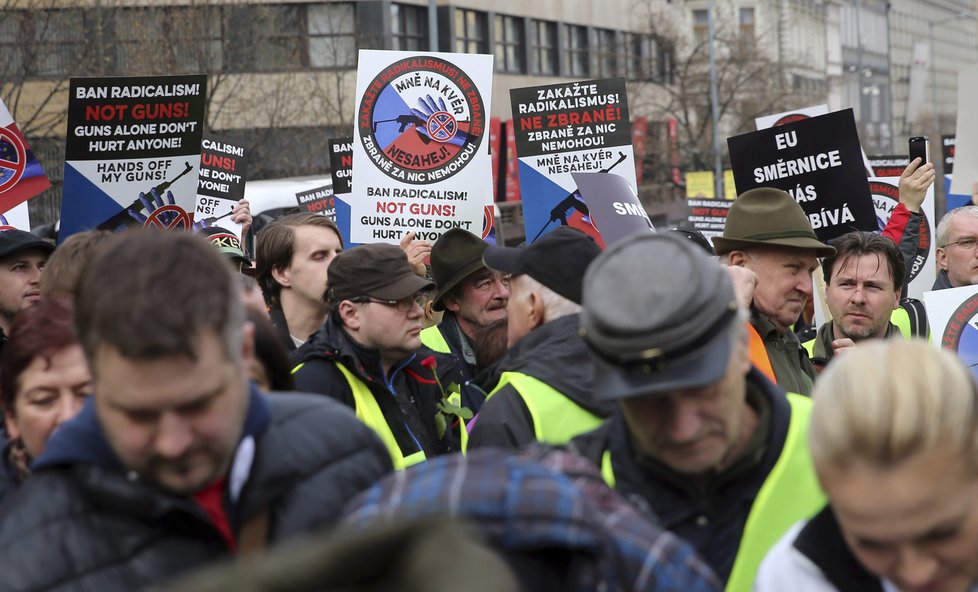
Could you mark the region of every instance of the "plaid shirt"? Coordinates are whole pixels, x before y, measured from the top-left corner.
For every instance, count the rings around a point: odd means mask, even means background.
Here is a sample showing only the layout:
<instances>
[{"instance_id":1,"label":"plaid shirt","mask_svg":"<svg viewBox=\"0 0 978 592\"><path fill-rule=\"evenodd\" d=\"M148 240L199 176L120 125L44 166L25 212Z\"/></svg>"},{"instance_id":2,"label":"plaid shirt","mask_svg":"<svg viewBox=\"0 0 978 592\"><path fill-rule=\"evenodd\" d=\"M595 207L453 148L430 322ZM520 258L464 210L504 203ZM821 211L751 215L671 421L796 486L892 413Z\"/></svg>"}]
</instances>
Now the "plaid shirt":
<instances>
[{"instance_id":1,"label":"plaid shirt","mask_svg":"<svg viewBox=\"0 0 978 592\"><path fill-rule=\"evenodd\" d=\"M565 549L587 560L574 562L574 590L707 592L721 590L721 585L689 544L656 526L604 483L594 466L585 459L563 450L532 448L517 455L496 449L475 450L466 456L456 454L433 459L409 469L392 474L356 498L348 508L344 523L364 527L379 522L447 515L474 523L494 548L510 555L545 549Z\"/></svg>"}]
</instances>

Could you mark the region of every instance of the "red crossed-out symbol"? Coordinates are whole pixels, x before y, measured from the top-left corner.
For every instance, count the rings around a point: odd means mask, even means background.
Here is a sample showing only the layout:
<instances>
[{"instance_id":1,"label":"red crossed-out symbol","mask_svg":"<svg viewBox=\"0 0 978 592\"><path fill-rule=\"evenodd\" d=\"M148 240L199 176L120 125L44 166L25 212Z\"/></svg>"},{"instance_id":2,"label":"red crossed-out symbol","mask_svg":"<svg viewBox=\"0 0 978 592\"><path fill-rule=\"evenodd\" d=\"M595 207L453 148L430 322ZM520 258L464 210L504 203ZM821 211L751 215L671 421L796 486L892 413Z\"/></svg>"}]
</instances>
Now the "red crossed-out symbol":
<instances>
[{"instance_id":1,"label":"red crossed-out symbol","mask_svg":"<svg viewBox=\"0 0 978 592\"><path fill-rule=\"evenodd\" d=\"M431 138L439 142L448 142L456 135L458 128L457 122L455 118L452 114L445 111L437 111L430 116L427 123L427 130Z\"/></svg>"},{"instance_id":2,"label":"red crossed-out symbol","mask_svg":"<svg viewBox=\"0 0 978 592\"><path fill-rule=\"evenodd\" d=\"M5 142L11 144L16 154L16 161L4 158L0 152L0 193L3 193L13 188L22 177L26 167L27 161L27 153L26 146L16 133L9 129L0 127L0 143Z\"/></svg>"},{"instance_id":3,"label":"red crossed-out symbol","mask_svg":"<svg viewBox=\"0 0 978 592\"><path fill-rule=\"evenodd\" d=\"M155 210L148 218L143 227L149 228L154 227L159 229L168 230L180 229L187 230L191 229L192 223L190 215L180 207L175 205L164 205Z\"/></svg>"}]
</instances>

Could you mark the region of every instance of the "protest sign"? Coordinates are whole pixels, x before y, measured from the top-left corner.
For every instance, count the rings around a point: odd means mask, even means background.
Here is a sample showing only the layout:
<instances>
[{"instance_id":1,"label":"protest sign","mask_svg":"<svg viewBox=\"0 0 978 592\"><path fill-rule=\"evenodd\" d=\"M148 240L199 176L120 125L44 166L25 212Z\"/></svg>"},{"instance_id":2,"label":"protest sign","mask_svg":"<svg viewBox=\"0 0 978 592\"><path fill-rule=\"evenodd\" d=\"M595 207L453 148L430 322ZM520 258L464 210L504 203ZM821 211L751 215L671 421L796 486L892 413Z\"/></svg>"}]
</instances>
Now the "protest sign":
<instances>
[{"instance_id":1,"label":"protest sign","mask_svg":"<svg viewBox=\"0 0 978 592\"><path fill-rule=\"evenodd\" d=\"M905 155L877 155L873 156L868 156L869 163L874 177L900 177L910 161L909 156Z\"/></svg>"},{"instance_id":2,"label":"protest sign","mask_svg":"<svg viewBox=\"0 0 978 592\"><path fill-rule=\"evenodd\" d=\"M942 142L941 147L943 174L946 176L953 174L953 170L955 151L956 136L952 135L945 135L941 137Z\"/></svg>"},{"instance_id":3,"label":"protest sign","mask_svg":"<svg viewBox=\"0 0 978 592\"><path fill-rule=\"evenodd\" d=\"M916 251L912 263L906 271L906 280L908 284L907 295L919 299L925 291L930 291L936 278L934 234L935 230L934 197L933 184L928 190L921 208L922 219L920 225L920 233ZM880 232L886 226L893 211L899 203L899 177L872 177L868 180Z\"/></svg>"},{"instance_id":4,"label":"protest sign","mask_svg":"<svg viewBox=\"0 0 978 592\"><path fill-rule=\"evenodd\" d=\"M484 210L492 190L491 161L488 146L488 114L490 109L492 56L468 54L427 53L361 50L359 54L355 135L353 143L353 165L356 172L349 202L351 209L351 240L358 242L388 242L397 244L405 233L414 231L418 239L433 242L450 228L459 227L478 234L483 224Z\"/></svg>"},{"instance_id":5,"label":"protest sign","mask_svg":"<svg viewBox=\"0 0 978 592\"><path fill-rule=\"evenodd\" d=\"M328 139L328 144L332 183L332 190L335 195L343 197L352 192L353 137L338 138Z\"/></svg>"},{"instance_id":6,"label":"protest sign","mask_svg":"<svg viewBox=\"0 0 978 592\"><path fill-rule=\"evenodd\" d=\"M5 104L0 99L0 212L6 212L49 188L51 184Z\"/></svg>"},{"instance_id":7,"label":"protest sign","mask_svg":"<svg viewBox=\"0 0 978 592\"><path fill-rule=\"evenodd\" d=\"M735 200L737 196L736 184L734 178L733 171L729 169L725 169L723 172L723 180L724 198L727 200Z\"/></svg>"},{"instance_id":8,"label":"protest sign","mask_svg":"<svg viewBox=\"0 0 978 592\"><path fill-rule=\"evenodd\" d=\"M755 118L755 125L758 130L765 129L824 115L829 113L829 109L827 104L821 104L815 106L797 109L796 110L773 114ZM860 148L862 155L865 172L868 176L872 176L870 163L864 151Z\"/></svg>"},{"instance_id":9,"label":"protest sign","mask_svg":"<svg viewBox=\"0 0 978 592\"><path fill-rule=\"evenodd\" d=\"M577 172L599 172L616 174L624 178L635 188L636 182L632 138L624 79L618 78L514 89L510 90L526 238L530 243L560 225L569 225L594 234L582 208L583 201L571 174Z\"/></svg>"},{"instance_id":10,"label":"protest sign","mask_svg":"<svg viewBox=\"0 0 978 592\"><path fill-rule=\"evenodd\" d=\"M958 103L955 145L955 164L948 197L948 207L951 208L951 195L966 196L969 203L972 190L972 183L978 181L978 110L974 109L973 103L978 93L978 66L961 69L958 74Z\"/></svg>"},{"instance_id":11,"label":"protest sign","mask_svg":"<svg viewBox=\"0 0 978 592\"><path fill-rule=\"evenodd\" d=\"M296 193L297 202L303 212L320 214L332 219L335 219L335 201L331 186L323 186L314 189Z\"/></svg>"},{"instance_id":12,"label":"protest sign","mask_svg":"<svg viewBox=\"0 0 978 592\"><path fill-rule=\"evenodd\" d=\"M974 377L978 378L978 285L925 292L923 296L931 335L930 342L955 352Z\"/></svg>"},{"instance_id":13,"label":"protest sign","mask_svg":"<svg viewBox=\"0 0 978 592\"><path fill-rule=\"evenodd\" d=\"M728 146L738 194L757 187L775 187L787 191L801 205L818 237L824 241L853 230L879 230L864 167L852 110L849 109L728 138Z\"/></svg>"},{"instance_id":14,"label":"protest sign","mask_svg":"<svg viewBox=\"0 0 978 592\"><path fill-rule=\"evenodd\" d=\"M624 177L607 173L572 173L572 177L589 211L589 218L600 234L604 246L609 246L638 232L655 232L654 227L636 192Z\"/></svg>"},{"instance_id":15,"label":"protest sign","mask_svg":"<svg viewBox=\"0 0 978 592\"><path fill-rule=\"evenodd\" d=\"M200 167L194 218L196 223L211 226L217 225L234 233L237 237L241 238L241 225L231 221L230 217L232 209L245 195L246 162L244 147L219 138L213 135L207 134L202 138Z\"/></svg>"},{"instance_id":16,"label":"protest sign","mask_svg":"<svg viewBox=\"0 0 978 592\"><path fill-rule=\"evenodd\" d=\"M97 227L112 230L129 225L138 224L173 229L190 227L196 199L206 92L206 75L194 76L74 78L70 81L64 186L59 241L77 232Z\"/></svg>"},{"instance_id":17,"label":"protest sign","mask_svg":"<svg viewBox=\"0 0 978 592\"><path fill-rule=\"evenodd\" d=\"M722 235L727 214L731 205L731 201L715 199L714 173L710 171L692 171L686 173L687 221L697 230L704 234L708 238Z\"/></svg>"}]
</instances>

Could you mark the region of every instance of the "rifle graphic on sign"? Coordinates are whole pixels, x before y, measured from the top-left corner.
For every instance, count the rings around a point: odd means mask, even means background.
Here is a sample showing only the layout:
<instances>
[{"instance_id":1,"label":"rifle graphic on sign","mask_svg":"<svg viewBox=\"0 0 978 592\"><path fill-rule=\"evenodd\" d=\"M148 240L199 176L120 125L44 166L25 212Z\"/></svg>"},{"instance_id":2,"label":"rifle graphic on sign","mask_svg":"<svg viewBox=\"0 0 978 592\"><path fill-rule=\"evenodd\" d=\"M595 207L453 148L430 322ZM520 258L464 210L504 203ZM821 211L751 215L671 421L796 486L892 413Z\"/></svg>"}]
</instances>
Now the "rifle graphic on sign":
<instances>
[{"instance_id":1,"label":"rifle graphic on sign","mask_svg":"<svg viewBox=\"0 0 978 592\"><path fill-rule=\"evenodd\" d=\"M580 190L576 188L571 192L551 210L550 218L543 226L536 235L531 242L536 241L546 230L553 222L560 222L561 227L568 225L568 212L575 211L579 212L584 217L590 216L590 212L581 195ZM601 173L608 173L626 159L626 154L620 150L618 159L606 168L599 171Z\"/></svg>"},{"instance_id":2,"label":"rifle graphic on sign","mask_svg":"<svg viewBox=\"0 0 978 592\"><path fill-rule=\"evenodd\" d=\"M108 230L112 231L121 226L129 226L136 225L137 221L130 215L130 212L141 213L145 209L145 205L141 199L137 198L133 203L96 227L100 230ZM166 190L175 182L190 172L195 167L189 162L185 162L185 169L173 179L166 181L146 192L147 196L155 190L157 195L163 195Z\"/></svg>"}]
</instances>

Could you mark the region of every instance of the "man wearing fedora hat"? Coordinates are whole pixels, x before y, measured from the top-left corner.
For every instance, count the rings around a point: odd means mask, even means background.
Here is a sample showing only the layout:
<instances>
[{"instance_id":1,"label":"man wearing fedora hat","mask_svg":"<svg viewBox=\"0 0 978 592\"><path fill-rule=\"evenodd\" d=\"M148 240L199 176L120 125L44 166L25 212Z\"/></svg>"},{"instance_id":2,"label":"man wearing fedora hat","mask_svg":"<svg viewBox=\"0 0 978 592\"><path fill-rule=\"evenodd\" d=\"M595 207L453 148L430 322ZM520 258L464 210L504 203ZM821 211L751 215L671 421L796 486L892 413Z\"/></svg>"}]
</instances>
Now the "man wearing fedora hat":
<instances>
[{"instance_id":1,"label":"man wearing fedora hat","mask_svg":"<svg viewBox=\"0 0 978 592\"><path fill-rule=\"evenodd\" d=\"M808 355L791 329L813 292L812 274L818 266L818 257L835 255L835 249L818 240L804 211L787 192L773 188L756 188L741 194L734 202L728 214L723 235L713 239L716 252L728 265L745 267L756 274L757 280L750 309L749 329L751 362L786 391L810 395L816 373Z\"/></svg>"},{"instance_id":2,"label":"man wearing fedora hat","mask_svg":"<svg viewBox=\"0 0 978 592\"><path fill-rule=\"evenodd\" d=\"M483 253L489 245L484 241L468 231L458 228L454 228L443 234L431 248L431 269L436 288L432 303L432 309L445 312L439 325L427 328L421 334L422 343L434 351L452 355L463 364L466 382L474 378L476 362L474 345L477 332L495 322L506 318L506 307L510 295L508 275L490 269L483 263Z\"/></svg>"},{"instance_id":3,"label":"man wearing fedora hat","mask_svg":"<svg viewBox=\"0 0 978 592\"><path fill-rule=\"evenodd\" d=\"M693 544L729 591L750 592L756 570L766 552L796 520L812 516L825 503L807 450L806 431L812 400L799 394L785 394L752 367L748 350L747 316L728 272L689 241L672 233L634 236L612 246L592 263L584 279L580 331L594 366L593 393L598 400L617 401L617 411L597 429L574 438L569 446L596 464L609 485L657 518L661 525Z\"/></svg>"},{"instance_id":4,"label":"man wearing fedora hat","mask_svg":"<svg viewBox=\"0 0 978 592\"><path fill-rule=\"evenodd\" d=\"M329 287L327 294L328 316L325 324L291 356L296 365L293 371L296 390L326 394L355 409L358 417L378 433L390 452L395 468L404 468L422 461L431 456L461 449L465 433L461 398L451 385L462 384L458 363L450 356L438 354L422 346L420 339L423 311L422 306L434 284L414 272L403 249L387 244L360 245L337 256L328 267Z\"/></svg>"}]
</instances>

